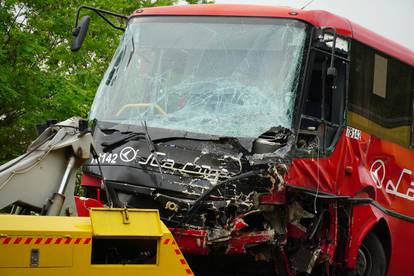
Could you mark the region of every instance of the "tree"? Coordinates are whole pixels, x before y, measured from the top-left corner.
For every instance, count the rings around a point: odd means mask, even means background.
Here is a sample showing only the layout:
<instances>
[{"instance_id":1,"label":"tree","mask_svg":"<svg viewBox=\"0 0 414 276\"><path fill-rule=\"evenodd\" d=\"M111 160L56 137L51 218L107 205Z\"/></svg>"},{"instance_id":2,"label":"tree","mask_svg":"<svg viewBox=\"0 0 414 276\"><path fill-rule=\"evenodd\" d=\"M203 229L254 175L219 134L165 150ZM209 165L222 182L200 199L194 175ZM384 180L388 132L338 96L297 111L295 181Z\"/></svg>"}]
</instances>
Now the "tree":
<instances>
[{"instance_id":1,"label":"tree","mask_svg":"<svg viewBox=\"0 0 414 276\"><path fill-rule=\"evenodd\" d=\"M137 8L170 5L175 4L178 0L159 0L155 1L147 0L135 1L87 0L83 1L77 0L28 0L24 1L10 0L0 0L0 158L0 163L22 154L30 141L36 136L35 125L51 118L62 120L72 116L79 116L86 117L96 89L118 43L121 33L109 27L98 17L93 18L86 41L81 54L72 54L69 50L75 12L79 5L89 5L129 15ZM202 3L207 1L187 0L189 4Z\"/></svg>"}]
</instances>

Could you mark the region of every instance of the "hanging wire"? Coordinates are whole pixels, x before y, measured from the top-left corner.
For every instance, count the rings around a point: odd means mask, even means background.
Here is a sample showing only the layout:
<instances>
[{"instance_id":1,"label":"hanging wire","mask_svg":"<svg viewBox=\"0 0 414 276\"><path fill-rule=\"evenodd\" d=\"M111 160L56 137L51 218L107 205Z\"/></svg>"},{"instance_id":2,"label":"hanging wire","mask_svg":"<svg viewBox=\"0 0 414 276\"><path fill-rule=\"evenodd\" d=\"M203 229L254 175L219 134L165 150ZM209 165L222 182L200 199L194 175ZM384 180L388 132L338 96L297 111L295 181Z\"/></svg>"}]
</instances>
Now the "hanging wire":
<instances>
[{"instance_id":1,"label":"hanging wire","mask_svg":"<svg viewBox=\"0 0 414 276\"><path fill-rule=\"evenodd\" d=\"M319 194L320 182L320 140L318 136L316 136L317 146L318 144L317 151L317 188L314 200L314 212L315 214L319 213L317 211L316 204L317 206L317 199Z\"/></svg>"}]
</instances>

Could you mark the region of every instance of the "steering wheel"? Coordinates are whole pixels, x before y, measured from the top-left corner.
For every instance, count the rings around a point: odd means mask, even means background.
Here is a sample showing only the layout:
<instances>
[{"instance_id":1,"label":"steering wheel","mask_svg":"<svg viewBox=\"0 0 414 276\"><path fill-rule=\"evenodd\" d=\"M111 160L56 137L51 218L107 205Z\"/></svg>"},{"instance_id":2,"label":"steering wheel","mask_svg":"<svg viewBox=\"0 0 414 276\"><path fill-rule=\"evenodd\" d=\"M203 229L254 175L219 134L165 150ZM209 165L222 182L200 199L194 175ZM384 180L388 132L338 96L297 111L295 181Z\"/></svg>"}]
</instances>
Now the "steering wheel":
<instances>
[{"instance_id":1,"label":"steering wheel","mask_svg":"<svg viewBox=\"0 0 414 276\"><path fill-rule=\"evenodd\" d=\"M134 104L127 104L121 107L116 114L116 116L120 116L125 110L132 108L145 108L154 107L158 112L160 114L163 116L166 116L167 114L163 108L162 107L155 103L138 103Z\"/></svg>"}]
</instances>

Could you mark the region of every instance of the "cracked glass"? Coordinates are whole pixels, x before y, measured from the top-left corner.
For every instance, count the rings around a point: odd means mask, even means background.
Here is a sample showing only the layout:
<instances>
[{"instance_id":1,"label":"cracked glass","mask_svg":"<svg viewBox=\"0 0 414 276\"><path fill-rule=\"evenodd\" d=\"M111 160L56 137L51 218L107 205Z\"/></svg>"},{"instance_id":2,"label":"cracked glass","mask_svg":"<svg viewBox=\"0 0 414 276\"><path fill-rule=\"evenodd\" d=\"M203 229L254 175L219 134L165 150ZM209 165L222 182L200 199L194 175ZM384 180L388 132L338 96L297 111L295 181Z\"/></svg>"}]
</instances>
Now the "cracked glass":
<instances>
[{"instance_id":1,"label":"cracked glass","mask_svg":"<svg viewBox=\"0 0 414 276\"><path fill-rule=\"evenodd\" d=\"M109 67L98 89L90 114L90 119L121 124L139 125L145 120L149 127L154 127L223 136L238 137L256 137L275 126L292 127L293 108L303 56L306 33L306 24L296 20L272 18L214 17L177 16L175 17L148 17L131 19L128 27Z\"/></svg>"}]
</instances>

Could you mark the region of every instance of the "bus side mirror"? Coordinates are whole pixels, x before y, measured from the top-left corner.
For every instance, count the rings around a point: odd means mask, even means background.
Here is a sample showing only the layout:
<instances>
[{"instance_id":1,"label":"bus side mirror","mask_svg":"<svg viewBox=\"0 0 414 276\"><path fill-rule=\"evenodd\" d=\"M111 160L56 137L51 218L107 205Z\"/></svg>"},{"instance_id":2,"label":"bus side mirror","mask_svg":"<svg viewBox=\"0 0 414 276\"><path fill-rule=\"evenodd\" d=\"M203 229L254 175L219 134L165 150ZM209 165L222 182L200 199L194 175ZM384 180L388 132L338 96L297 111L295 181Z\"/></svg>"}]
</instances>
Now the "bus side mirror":
<instances>
[{"instance_id":1,"label":"bus side mirror","mask_svg":"<svg viewBox=\"0 0 414 276\"><path fill-rule=\"evenodd\" d=\"M72 32L72 33L74 37L73 42L71 47L71 51L73 52L78 51L81 47L85 39L89 25L90 21L90 16L83 16L81 20L79 26L75 27Z\"/></svg>"},{"instance_id":2,"label":"bus side mirror","mask_svg":"<svg viewBox=\"0 0 414 276\"><path fill-rule=\"evenodd\" d=\"M72 43L71 50L72 52L76 52L81 48L86 36L90 21L90 16L83 16L80 21L80 24L78 24L79 17L81 9L86 9L94 12L97 14L110 25L114 28L118 30L125 31L125 28L121 25L116 25L110 20L106 17L108 15L119 19L123 19L125 23L129 19L127 16L109 11L104 10L88 6L83 5L78 8L76 13L74 27L72 33L74 38Z\"/></svg>"}]
</instances>

